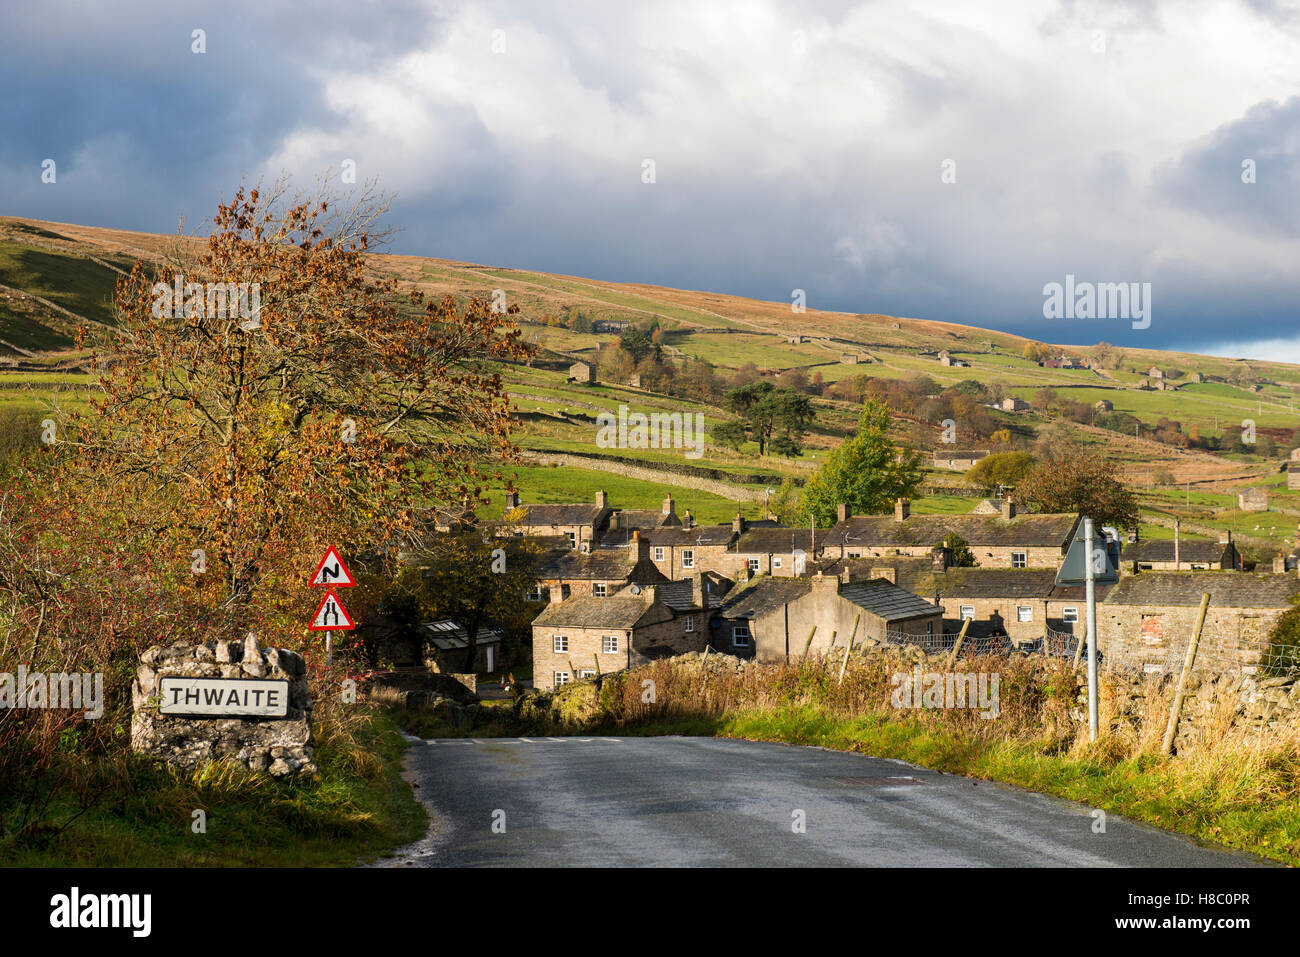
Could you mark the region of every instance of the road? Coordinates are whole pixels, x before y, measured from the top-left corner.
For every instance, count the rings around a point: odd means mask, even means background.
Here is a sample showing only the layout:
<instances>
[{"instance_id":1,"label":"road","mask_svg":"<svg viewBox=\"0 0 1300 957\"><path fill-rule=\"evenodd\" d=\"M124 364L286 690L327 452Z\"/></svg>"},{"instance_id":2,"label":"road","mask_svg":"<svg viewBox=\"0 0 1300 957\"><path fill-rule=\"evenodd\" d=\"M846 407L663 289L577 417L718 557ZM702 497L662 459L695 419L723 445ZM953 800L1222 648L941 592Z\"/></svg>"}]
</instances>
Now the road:
<instances>
[{"instance_id":1,"label":"road","mask_svg":"<svg viewBox=\"0 0 1300 957\"><path fill-rule=\"evenodd\" d=\"M1000 785L934 772L901 762L821 749L713 738L616 738L415 739L408 760L409 773L435 822L429 837L384 863L390 866L638 866L1008 866L1092 866L1223 867L1261 865L1255 858L1198 846L1190 840L1111 815L1098 834L1091 808Z\"/></svg>"}]
</instances>

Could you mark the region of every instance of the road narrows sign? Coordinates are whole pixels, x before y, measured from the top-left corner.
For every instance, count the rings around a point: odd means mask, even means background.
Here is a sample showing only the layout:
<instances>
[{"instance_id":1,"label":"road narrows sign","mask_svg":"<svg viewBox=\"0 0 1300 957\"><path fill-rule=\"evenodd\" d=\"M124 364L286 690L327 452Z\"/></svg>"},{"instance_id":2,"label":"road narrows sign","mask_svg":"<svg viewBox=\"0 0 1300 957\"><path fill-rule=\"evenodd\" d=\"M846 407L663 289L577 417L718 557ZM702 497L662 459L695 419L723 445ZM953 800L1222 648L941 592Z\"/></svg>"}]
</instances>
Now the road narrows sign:
<instances>
[{"instance_id":1,"label":"road narrows sign","mask_svg":"<svg viewBox=\"0 0 1300 957\"><path fill-rule=\"evenodd\" d=\"M342 604L336 592L331 589L325 596L318 608L309 627L312 630L322 631L341 630L353 630L355 625Z\"/></svg>"},{"instance_id":2,"label":"road narrows sign","mask_svg":"<svg viewBox=\"0 0 1300 957\"><path fill-rule=\"evenodd\" d=\"M326 554L322 559L316 572L310 582L311 587L353 587L356 583L335 548L330 547Z\"/></svg>"}]
</instances>

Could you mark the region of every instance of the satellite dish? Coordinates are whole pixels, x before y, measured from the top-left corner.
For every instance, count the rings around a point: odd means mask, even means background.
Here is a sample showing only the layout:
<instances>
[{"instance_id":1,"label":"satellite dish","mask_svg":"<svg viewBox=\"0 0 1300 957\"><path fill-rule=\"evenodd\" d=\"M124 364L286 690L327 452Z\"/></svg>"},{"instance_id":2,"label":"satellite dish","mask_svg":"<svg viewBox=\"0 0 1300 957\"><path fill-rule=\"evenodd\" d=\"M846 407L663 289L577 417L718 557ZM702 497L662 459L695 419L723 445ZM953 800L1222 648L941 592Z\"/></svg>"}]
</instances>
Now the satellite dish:
<instances>
[{"instance_id":1,"label":"satellite dish","mask_svg":"<svg viewBox=\"0 0 1300 957\"><path fill-rule=\"evenodd\" d=\"M641 594L641 588L638 584L633 584L629 586L629 592L633 595L637 595Z\"/></svg>"}]
</instances>

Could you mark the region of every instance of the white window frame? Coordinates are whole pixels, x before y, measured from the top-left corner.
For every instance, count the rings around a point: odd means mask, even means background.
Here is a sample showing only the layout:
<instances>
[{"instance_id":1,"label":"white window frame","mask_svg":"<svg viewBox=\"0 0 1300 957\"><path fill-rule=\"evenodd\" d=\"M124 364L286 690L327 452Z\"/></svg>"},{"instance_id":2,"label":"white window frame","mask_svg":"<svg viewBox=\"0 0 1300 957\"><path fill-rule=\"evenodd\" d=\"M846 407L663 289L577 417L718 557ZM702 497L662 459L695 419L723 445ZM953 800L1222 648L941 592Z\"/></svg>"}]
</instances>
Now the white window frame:
<instances>
[{"instance_id":1,"label":"white window frame","mask_svg":"<svg viewBox=\"0 0 1300 957\"><path fill-rule=\"evenodd\" d=\"M772 561L774 568L779 568L783 567L781 562L783 561L781 557L773 557Z\"/></svg>"},{"instance_id":2,"label":"white window frame","mask_svg":"<svg viewBox=\"0 0 1300 957\"><path fill-rule=\"evenodd\" d=\"M593 597L607 597L607 585L604 583L593 583Z\"/></svg>"},{"instance_id":3,"label":"white window frame","mask_svg":"<svg viewBox=\"0 0 1300 957\"><path fill-rule=\"evenodd\" d=\"M687 615L685 618L685 622L684 629L686 633L694 632L695 628L695 619L693 615Z\"/></svg>"},{"instance_id":4,"label":"white window frame","mask_svg":"<svg viewBox=\"0 0 1300 957\"><path fill-rule=\"evenodd\" d=\"M685 569L695 568L695 562L694 549L682 549L681 554L681 567Z\"/></svg>"},{"instance_id":5,"label":"white window frame","mask_svg":"<svg viewBox=\"0 0 1300 957\"><path fill-rule=\"evenodd\" d=\"M665 547L661 546L653 546L653 561L663 561L665 558Z\"/></svg>"},{"instance_id":6,"label":"white window frame","mask_svg":"<svg viewBox=\"0 0 1300 957\"><path fill-rule=\"evenodd\" d=\"M1027 568L1027 563L1028 555L1027 551L1011 551L1011 568ZM1017 563L1017 556L1019 556L1019 563Z\"/></svg>"},{"instance_id":7,"label":"white window frame","mask_svg":"<svg viewBox=\"0 0 1300 957\"><path fill-rule=\"evenodd\" d=\"M581 669L578 674L579 680L596 677L596 669Z\"/></svg>"},{"instance_id":8,"label":"white window frame","mask_svg":"<svg viewBox=\"0 0 1300 957\"><path fill-rule=\"evenodd\" d=\"M1066 606L1062 608L1062 621L1066 623L1077 623L1079 620L1078 606Z\"/></svg>"},{"instance_id":9,"label":"white window frame","mask_svg":"<svg viewBox=\"0 0 1300 957\"><path fill-rule=\"evenodd\" d=\"M618 635L608 635L602 637L602 653L611 654L618 653Z\"/></svg>"},{"instance_id":10,"label":"white window frame","mask_svg":"<svg viewBox=\"0 0 1300 957\"><path fill-rule=\"evenodd\" d=\"M568 653L569 648L568 635L553 635L553 653Z\"/></svg>"},{"instance_id":11,"label":"white window frame","mask_svg":"<svg viewBox=\"0 0 1300 957\"><path fill-rule=\"evenodd\" d=\"M751 574L756 574L760 571L761 561L759 558L748 558L746 561L746 567Z\"/></svg>"},{"instance_id":12,"label":"white window frame","mask_svg":"<svg viewBox=\"0 0 1300 957\"><path fill-rule=\"evenodd\" d=\"M569 683L570 681L570 674L566 671L557 671L553 673L554 687L558 688Z\"/></svg>"},{"instance_id":13,"label":"white window frame","mask_svg":"<svg viewBox=\"0 0 1300 957\"><path fill-rule=\"evenodd\" d=\"M752 636L749 630L748 624L734 624L732 628L732 641L733 647L750 647L752 640Z\"/></svg>"},{"instance_id":14,"label":"white window frame","mask_svg":"<svg viewBox=\"0 0 1300 957\"><path fill-rule=\"evenodd\" d=\"M1033 622L1033 606L1021 606L1017 605L1017 622Z\"/></svg>"},{"instance_id":15,"label":"white window frame","mask_svg":"<svg viewBox=\"0 0 1300 957\"><path fill-rule=\"evenodd\" d=\"M959 608L959 620L969 620L973 621L975 617L975 607L972 605L961 605Z\"/></svg>"}]
</instances>

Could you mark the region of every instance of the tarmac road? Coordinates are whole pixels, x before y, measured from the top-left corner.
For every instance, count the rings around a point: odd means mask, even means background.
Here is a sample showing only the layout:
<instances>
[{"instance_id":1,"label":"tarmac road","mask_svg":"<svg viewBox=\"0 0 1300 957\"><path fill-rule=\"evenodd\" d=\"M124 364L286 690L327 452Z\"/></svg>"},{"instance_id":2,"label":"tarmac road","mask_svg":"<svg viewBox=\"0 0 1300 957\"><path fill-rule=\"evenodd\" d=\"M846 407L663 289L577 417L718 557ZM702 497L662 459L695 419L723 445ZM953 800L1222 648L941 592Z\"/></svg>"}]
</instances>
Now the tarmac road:
<instances>
[{"instance_id":1,"label":"tarmac road","mask_svg":"<svg viewBox=\"0 0 1300 957\"><path fill-rule=\"evenodd\" d=\"M814 748L701 737L607 738L414 739L407 770L435 820L429 836L385 863L389 866L570 867L633 866L783 866L1230 867L1264 864L1253 857L1200 846L1190 840L1112 815L1106 816L1104 834L1094 830L1093 809L1018 789L931 771L898 761Z\"/></svg>"}]
</instances>

